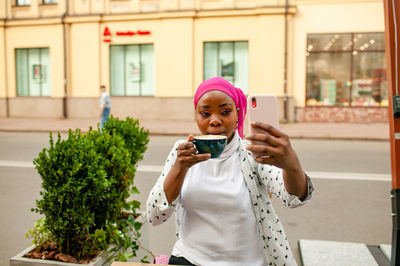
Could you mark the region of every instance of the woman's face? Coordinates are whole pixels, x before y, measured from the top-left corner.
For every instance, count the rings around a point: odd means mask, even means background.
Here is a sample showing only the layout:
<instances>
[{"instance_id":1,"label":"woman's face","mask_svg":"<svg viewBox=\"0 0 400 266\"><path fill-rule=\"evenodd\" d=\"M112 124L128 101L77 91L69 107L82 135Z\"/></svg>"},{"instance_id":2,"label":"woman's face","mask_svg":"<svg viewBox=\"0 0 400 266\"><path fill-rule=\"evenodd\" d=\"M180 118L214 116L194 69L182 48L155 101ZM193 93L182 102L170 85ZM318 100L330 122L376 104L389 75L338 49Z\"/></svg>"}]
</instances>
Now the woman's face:
<instances>
[{"instance_id":1,"label":"woman's face","mask_svg":"<svg viewBox=\"0 0 400 266\"><path fill-rule=\"evenodd\" d=\"M201 134L224 135L228 137L228 142L232 139L234 131L236 127L238 118L238 114L236 106L232 98L223 92L215 90L206 93L201 97L197 104L196 109L196 120Z\"/></svg>"}]
</instances>

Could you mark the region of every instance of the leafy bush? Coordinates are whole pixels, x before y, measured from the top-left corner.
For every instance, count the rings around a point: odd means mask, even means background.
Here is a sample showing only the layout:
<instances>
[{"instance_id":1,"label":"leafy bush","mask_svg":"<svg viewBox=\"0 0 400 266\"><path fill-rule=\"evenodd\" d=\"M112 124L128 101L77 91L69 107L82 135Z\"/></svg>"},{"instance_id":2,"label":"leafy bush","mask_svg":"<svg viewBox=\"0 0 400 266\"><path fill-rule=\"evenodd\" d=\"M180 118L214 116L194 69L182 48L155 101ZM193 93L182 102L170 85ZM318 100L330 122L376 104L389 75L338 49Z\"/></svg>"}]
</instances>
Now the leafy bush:
<instances>
[{"instance_id":1,"label":"leafy bush","mask_svg":"<svg viewBox=\"0 0 400 266\"><path fill-rule=\"evenodd\" d=\"M29 232L38 248L46 248L51 242L56 244L58 251L73 256L79 260L91 258L112 244L130 251L131 252L118 255L120 259L125 260L129 257L135 256L139 247L138 240L140 236L139 230L142 224L135 219L138 215L137 211L140 207L140 202L128 199L132 194L139 193L138 189L134 186L134 178L137 162L142 159L149 140L149 132L140 127L138 121L127 117L125 121L112 117L103 127L102 131L90 129L85 135L78 129L74 132L70 130L66 139L62 139L59 133L56 143L50 133L50 147L42 150L34 161L35 166L42 179L41 199L36 201L36 208L31 210L44 215L44 219L37 223L34 229Z\"/></svg>"}]
</instances>

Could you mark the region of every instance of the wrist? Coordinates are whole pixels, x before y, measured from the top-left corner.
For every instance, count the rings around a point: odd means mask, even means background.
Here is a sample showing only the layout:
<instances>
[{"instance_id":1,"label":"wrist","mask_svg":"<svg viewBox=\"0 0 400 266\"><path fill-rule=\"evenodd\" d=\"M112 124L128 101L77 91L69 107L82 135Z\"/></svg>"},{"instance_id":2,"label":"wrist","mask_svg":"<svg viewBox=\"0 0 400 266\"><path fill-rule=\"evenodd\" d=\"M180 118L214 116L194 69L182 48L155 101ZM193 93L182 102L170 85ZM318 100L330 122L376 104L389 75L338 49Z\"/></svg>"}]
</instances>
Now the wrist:
<instances>
[{"instance_id":1,"label":"wrist","mask_svg":"<svg viewBox=\"0 0 400 266\"><path fill-rule=\"evenodd\" d=\"M175 172L177 176L182 176L186 175L187 170L188 172L189 167L186 167L181 164L182 163L176 162L175 162L171 169L171 170Z\"/></svg>"},{"instance_id":2,"label":"wrist","mask_svg":"<svg viewBox=\"0 0 400 266\"><path fill-rule=\"evenodd\" d=\"M284 169L283 169L289 177L290 176L294 176L305 175L303 170L301 166L291 166L293 167L288 167Z\"/></svg>"}]
</instances>

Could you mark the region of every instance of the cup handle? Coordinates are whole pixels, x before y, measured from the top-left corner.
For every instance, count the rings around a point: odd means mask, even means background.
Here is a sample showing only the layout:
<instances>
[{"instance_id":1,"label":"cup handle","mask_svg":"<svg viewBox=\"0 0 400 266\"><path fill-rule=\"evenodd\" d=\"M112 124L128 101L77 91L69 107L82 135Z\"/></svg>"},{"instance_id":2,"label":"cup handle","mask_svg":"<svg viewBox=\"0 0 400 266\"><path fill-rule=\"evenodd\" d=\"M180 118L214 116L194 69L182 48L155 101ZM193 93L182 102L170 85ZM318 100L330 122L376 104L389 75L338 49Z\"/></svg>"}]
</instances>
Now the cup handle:
<instances>
[{"instance_id":1,"label":"cup handle","mask_svg":"<svg viewBox=\"0 0 400 266\"><path fill-rule=\"evenodd\" d=\"M194 138L193 140L189 140L188 142L192 142L195 146L195 148L197 151L196 155L197 154L199 153L196 146L196 141Z\"/></svg>"}]
</instances>

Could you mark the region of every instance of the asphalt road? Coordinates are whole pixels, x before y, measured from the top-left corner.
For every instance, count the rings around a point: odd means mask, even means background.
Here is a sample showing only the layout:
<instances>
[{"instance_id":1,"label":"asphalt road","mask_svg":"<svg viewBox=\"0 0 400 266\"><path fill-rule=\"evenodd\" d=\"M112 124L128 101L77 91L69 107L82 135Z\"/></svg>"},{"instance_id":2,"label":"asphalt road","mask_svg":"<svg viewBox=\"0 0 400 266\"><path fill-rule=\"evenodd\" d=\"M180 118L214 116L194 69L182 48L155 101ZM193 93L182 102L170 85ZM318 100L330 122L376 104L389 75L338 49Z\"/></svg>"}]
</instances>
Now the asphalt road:
<instances>
[{"instance_id":1,"label":"asphalt road","mask_svg":"<svg viewBox=\"0 0 400 266\"><path fill-rule=\"evenodd\" d=\"M390 168L389 142L357 141L291 140L298 154L304 169L312 173L317 173L313 180L316 189L312 201L304 206L296 209L285 208L280 202L273 200L274 206L283 224L296 257L299 262L297 242L300 239L312 239L357 242L375 245L391 243L390 191L391 185L389 178ZM39 216L30 212L39 196L40 178L31 163L41 149L48 146L48 133L0 133L0 209L2 213L0 221L0 265L8 265L9 258L28 246L31 240L25 239L25 233L33 227L33 223ZM137 199L144 203L151 188L158 176L165 159L174 142L183 137L172 137L152 136L148 149L145 154L144 160L140 162L135 181L141 193ZM164 224L157 227L143 226L142 243L157 254L169 254L174 242L175 222L171 219Z\"/></svg>"}]
</instances>

